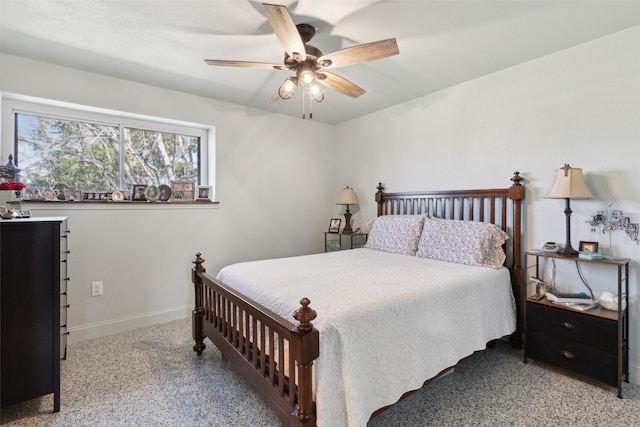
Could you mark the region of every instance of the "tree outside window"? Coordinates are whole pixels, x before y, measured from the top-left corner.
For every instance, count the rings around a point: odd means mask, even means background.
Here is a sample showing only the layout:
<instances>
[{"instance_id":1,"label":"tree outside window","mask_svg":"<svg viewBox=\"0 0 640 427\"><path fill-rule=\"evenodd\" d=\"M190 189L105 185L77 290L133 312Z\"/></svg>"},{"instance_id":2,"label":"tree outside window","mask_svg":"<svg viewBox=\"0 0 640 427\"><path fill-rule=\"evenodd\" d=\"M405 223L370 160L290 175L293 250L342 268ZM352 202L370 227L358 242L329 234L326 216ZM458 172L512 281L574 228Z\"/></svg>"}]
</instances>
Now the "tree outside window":
<instances>
[{"instance_id":1,"label":"tree outside window","mask_svg":"<svg viewBox=\"0 0 640 427\"><path fill-rule=\"evenodd\" d=\"M200 137L124 126L120 124L91 122L21 113L16 113L16 145L15 150L16 164L21 170L21 180L26 186L36 188L52 188L56 185L83 191L130 190L134 184L160 185L169 183L173 180L192 180L199 184L200 160Z\"/></svg>"}]
</instances>

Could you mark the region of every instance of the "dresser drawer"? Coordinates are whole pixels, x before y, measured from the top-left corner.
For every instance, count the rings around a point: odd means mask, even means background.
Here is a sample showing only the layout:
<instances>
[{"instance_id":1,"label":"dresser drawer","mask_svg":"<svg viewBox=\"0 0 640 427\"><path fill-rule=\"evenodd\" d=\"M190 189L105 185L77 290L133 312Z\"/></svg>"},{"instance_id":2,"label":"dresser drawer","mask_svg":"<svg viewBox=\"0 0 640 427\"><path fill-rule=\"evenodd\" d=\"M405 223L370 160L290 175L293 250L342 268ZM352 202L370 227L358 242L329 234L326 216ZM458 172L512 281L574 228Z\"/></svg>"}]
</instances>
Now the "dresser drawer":
<instances>
[{"instance_id":1,"label":"dresser drawer","mask_svg":"<svg viewBox=\"0 0 640 427\"><path fill-rule=\"evenodd\" d=\"M555 337L563 341L569 341L587 346L616 355L617 351L617 322L610 320L560 308L528 302L526 308L526 324L527 334L535 332Z\"/></svg>"},{"instance_id":2,"label":"dresser drawer","mask_svg":"<svg viewBox=\"0 0 640 427\"><path fill-rule=\"evenodd\" d=\"M527 336L527 356L537 360L553 364L559 367L613 386L618 386L617 358L616 354L602 351L576 342L566 341L556 337L541 333L529 332Z\"/></svg>"}]
</instances>

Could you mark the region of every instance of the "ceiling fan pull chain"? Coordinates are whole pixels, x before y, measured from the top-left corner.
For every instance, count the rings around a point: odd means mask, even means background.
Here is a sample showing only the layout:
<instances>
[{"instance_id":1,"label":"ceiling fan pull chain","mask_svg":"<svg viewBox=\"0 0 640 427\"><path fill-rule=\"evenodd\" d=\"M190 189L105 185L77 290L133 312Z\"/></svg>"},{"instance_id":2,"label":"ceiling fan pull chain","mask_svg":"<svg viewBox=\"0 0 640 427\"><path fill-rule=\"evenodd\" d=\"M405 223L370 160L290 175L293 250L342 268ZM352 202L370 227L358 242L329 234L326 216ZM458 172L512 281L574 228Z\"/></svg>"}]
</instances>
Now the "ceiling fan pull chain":
<instances>
[{"instance_id":1,"label":"ceiling fan pull chain","mask_svg":"<svg viewBox=\"0 0 640 427\"><path fill-rule=\"evenodd\" d=\"M302 116L303 120L306 119L305 108L305 95L306 91L303 87L302 96L301 95L302 100L302 106L303 114Z\"/></svg>"}]
</instances>

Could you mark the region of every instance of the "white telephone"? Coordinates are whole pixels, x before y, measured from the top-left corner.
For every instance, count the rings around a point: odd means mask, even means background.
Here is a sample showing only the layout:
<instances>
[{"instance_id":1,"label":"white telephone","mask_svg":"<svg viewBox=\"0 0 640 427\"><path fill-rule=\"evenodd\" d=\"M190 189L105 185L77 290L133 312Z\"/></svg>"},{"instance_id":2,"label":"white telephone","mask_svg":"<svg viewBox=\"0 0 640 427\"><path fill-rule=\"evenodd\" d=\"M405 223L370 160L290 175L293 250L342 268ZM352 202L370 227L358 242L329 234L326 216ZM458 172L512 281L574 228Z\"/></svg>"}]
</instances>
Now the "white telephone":
<instances>
[{"instance_id":1,"label":"white telephone","mask_svg":"<svg viewBox=\"0 0 640 427\"><path fill-rule=\"evenodd\" d=\"M547 252L558 252L560 249L560 245L554 242L547 242L543 245L542 250L542 251Z\"/></svg>"}]
</instances>

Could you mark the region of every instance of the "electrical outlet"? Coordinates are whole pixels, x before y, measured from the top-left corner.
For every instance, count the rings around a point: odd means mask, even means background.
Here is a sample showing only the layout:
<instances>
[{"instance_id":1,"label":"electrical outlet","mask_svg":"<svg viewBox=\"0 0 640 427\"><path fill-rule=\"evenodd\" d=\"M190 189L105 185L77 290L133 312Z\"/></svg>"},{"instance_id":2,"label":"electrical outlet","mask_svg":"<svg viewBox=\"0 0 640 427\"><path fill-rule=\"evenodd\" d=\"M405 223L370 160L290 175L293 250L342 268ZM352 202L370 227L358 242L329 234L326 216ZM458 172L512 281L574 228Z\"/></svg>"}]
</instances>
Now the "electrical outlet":
<instances>
[{"instance_id":1,"label":"electrical outlet","mask_svg":"<svg viewBox=\"0 0 640 427\"><path fill-rule=\"evenodd\" d=\"M91 283L91 295L92 297L99 296L103 295L103 282L101 281L96 281Z\"/></svg>"}]
</instances>

